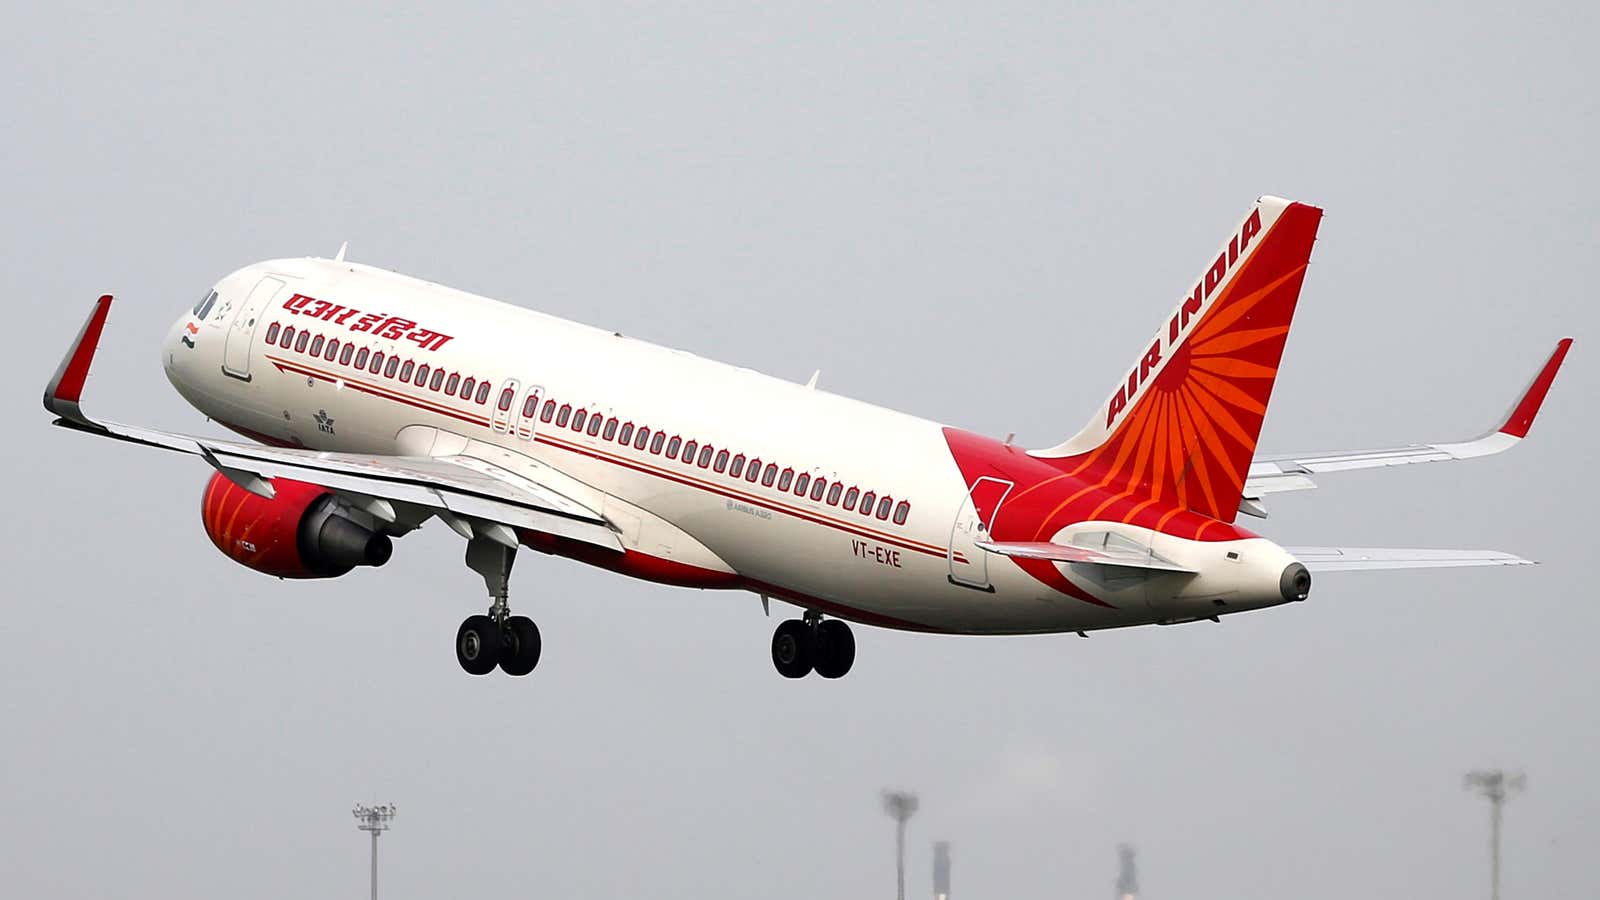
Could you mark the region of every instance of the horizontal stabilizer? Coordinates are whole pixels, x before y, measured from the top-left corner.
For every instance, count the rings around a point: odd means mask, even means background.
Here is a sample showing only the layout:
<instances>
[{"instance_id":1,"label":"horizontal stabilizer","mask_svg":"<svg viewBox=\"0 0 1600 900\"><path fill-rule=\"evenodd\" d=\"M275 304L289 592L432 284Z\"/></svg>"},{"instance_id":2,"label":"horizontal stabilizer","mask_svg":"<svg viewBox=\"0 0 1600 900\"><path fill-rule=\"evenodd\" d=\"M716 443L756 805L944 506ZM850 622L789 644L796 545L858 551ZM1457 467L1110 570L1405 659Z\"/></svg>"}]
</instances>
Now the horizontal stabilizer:
<instances>
[{"instance_id":1,"label":"horizontal stabilizer","mask_svg":"<svg viewBox=\"0 0 1600 900\"><path fill-rule=\"evenodd\" d=\"M1132 568L1187 574L1194 574L1194 570L1179 566L1145 551L1125 550L1112 547L1096 549L1045 542L995 542L979 541L976 545L983 550L1014 558Z\"/></svg>"},{"instance_id":2,"label":"horizontal stabilizer","mask_svg":"<svg viewBox=\"0 0 1600 900\"><path fill-rule=\"evenodd\" d=\"M1536 565L1533 561L1498 551L1469 550L1312 547L1284 547L1286 551L1313 572L1329 572L1458 567Z\"/></svg>"}]
</instances>

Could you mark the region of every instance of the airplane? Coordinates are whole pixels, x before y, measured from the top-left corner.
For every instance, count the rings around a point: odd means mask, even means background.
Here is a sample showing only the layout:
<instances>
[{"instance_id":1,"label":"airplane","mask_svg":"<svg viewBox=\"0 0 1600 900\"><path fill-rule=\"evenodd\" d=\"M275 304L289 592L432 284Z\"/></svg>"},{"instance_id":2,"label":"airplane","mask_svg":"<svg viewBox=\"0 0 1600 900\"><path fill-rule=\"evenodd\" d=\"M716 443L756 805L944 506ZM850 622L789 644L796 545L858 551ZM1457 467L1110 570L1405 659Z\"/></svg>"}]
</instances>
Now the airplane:
<instances>
[{"instance_id":1,"label":"airplane","mask_svg":"<svg viewBox=\"0 0 1600 900\"><path fill-rule=\"evenodd\" d=\"M542 655L541 633L529 617L511 614L508 584L518 549L532 549L666 585L755 592L768 614L774 597L803 611L775 627L770 656L781 676L840 678L854 666L853 623L919 632L1002 635L1056 633L1202 621L1308 599L1312 572L1531 564L1503 552L1281 546L1236 524L1239 516L1265 517L1267 495L1314 488L1317 476L1350 470L1472 458L1503 452L1524 439L1572 343L1563 338L1505 417L1477 439L1363 451L1256 457L1255 449L1321 218L1320 208L1269 196L1253 203L1080 430L1056 446L1034 449L869 404L796 383L347 260L344 256L263 261L228 274L175 322L160 351L167 380L192 407L247 441L178 434L90 418L81 402L113 297L101 296L44 392L58 427L198 456L212 468L199 509L205 533L224 555L276 578L331 578L388 561L395 539L436 518L465 541L465 564L485 581L490 607L462 622L454 643L459 666L472 675L531 673Z\"/></svg>"}]
</instances>

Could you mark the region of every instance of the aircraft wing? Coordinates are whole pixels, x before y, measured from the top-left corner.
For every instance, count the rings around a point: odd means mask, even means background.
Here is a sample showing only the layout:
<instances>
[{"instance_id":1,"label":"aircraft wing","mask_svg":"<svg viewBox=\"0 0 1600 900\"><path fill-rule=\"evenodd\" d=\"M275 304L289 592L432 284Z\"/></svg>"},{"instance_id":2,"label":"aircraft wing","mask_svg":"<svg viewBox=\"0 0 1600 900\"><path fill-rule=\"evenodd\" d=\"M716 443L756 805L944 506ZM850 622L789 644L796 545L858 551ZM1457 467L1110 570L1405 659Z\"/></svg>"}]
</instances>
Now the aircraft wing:
<instances>
[{"instance_id":1,"label":"aircraft wing","mask_svg":"<svg viewBox=\"0 0 1600 900\"><path fill-rule=\"evenodd\" d=\"M1535 562L1499 551L1320 547L1284 547L1286 551L1313 572L1329 572L1427 568L1523 565L1535 565Z\"/></svg>"},{"instance_id":2,"label":"aircraft wing","mask_svg":"<svg viewBox=\"0 0 1600 900\"><path fill-rule=\"evenodd\" d=\"M1181 567L1144 550L1123 549L1115 547L1092 548L1046 542L1000 542L978 541L976 546L984 550L1013 558L1041 560L1143 569L1176 573L1194 574L1194 570Z\"/></svg>"},{"instance_id":3,"label":"aircraft wing","mask_svg":"<svg viewBox=\"0 0 1600 900\"><path fill-rule=\"evenodd\" d=\"M1386 449L1258 457L1252 461L1244 487L1240 510L1245 513L1261 517L1266 515L1263 500L1265 494L1312 489L1317 486L1312 476L1342 471L1474 458L1504 452L1519 443L1526 435L1572 343L1571 337L1558 342L1554 351L1498 426L1476 439L1460 442L1417 444Z\"/></svg>"},{"instance_id":4,"label":"aircraft wing","mask_svg":"<svg viewBox=\"0 0 1600 900\"><path fill-rule=\"evenodd\" d=\"M426 511L411 527L432 513L465 538L483 537L514 547L517 543L516 528L531 529L621 551L621 540L601 514L539 483L483 461L465 457L410 457L322 452L192 436L90 419L80 408L81 395L112 301L110 294L99 299L79 335L44 392L44 407L59 417L54 424L82 432L199 456L243 489L268 498L274 496L271 479L281 477L323 485L388 523L397 521L397 506Z\"/></svg>"}]
</instances>

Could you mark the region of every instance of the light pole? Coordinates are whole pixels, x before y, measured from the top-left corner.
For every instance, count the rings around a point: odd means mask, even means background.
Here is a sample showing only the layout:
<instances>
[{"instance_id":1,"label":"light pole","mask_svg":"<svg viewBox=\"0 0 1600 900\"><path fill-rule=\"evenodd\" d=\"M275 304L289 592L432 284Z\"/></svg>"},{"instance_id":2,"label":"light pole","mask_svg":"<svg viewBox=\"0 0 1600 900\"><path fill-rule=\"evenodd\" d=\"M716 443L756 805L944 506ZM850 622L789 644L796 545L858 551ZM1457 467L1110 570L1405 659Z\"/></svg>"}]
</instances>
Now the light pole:
<instances>
[{"instance_id":1,"label":"light pole","mask_svg":"<svg viewBox=\"0 0 1600 900\"><path fill-rule=\"evenodd\" d=\"M883 807L886 813L896 820L897 850L897 900L905 900L905 834L907 822L918 809L919 802L915 793L885 790L882 794Z\"/></svg>"},{"instance_id":2,"label":"light pole","mask_svg":"<svg viewBox=\"0 0 1600 900\"><path fill-rule=\"evenodd\" d=\"M377 900L377 885L378 865L377 858L378 838L381 833L388 830L396 811L396 806L392 803L383 805L373 806L358 804L353 808L352 813L358 823L358 829L371 833L371 899Z\"/></svg>"},{"instance_id":3,"label":"light pole","mask_svg":"<svg viewBox=\"0 0 1600 900\"><path fill-rule=\"evenodd\" d=\"M1500 900L1500 854L1502 815L1504 805L1511 794L1522 791L1526 785L1526 777L1521 773L1508 773L1499 769L1473 771L1464 776L1464 788L1475 790L1491 802L1491 900Z\"/></svg>"}]
</instances>

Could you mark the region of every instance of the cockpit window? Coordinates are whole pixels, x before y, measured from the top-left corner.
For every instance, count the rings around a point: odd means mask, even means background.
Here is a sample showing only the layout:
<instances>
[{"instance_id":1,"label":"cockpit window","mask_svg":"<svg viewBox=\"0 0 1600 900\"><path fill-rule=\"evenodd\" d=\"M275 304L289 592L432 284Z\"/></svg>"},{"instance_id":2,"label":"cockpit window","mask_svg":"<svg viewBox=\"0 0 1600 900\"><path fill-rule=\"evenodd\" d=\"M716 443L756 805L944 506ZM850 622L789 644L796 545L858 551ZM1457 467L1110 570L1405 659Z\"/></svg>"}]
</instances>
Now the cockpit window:
<instances>
[{"instance_id":1,"label":"cockpit window","mask_svg":"<svg viewBox=\"0 0 1600 900\"><path fill-rule=\"evenodd\" d=\"M202 300L197 303L193 310L195 317L203 321L211 310L216 301L218 296L215 291L210 291Z\"/></svg>"}]
</instances>

